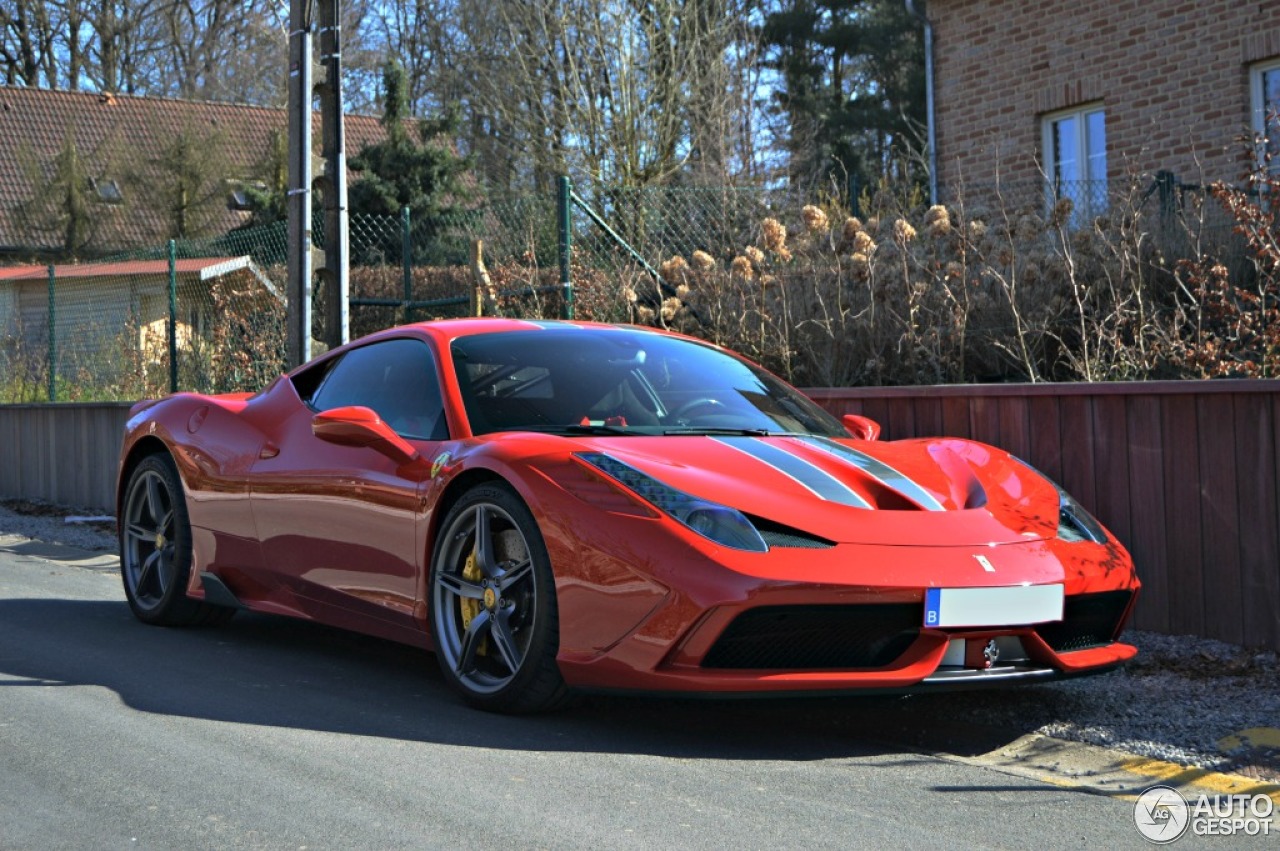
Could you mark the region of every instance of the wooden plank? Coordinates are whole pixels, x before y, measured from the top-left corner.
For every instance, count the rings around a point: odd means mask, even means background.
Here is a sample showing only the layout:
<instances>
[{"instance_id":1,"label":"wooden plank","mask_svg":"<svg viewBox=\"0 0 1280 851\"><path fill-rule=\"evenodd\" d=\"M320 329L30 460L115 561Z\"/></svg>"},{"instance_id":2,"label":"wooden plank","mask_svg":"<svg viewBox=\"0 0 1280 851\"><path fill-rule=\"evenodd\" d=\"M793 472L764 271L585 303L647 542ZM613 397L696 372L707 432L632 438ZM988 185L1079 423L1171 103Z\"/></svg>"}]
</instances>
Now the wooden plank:
<instances>
[{"instance_id":1,"label":"wooden plank","mask_svg":"<svg viewBox=\"0 0 1280 851\"><path fill-rule=\"evenodd\" d=\"M1235 396L1235 466L1238 471L1238 518L1242 609L1241 616L1242 641L1247 646L1275 647L1280 644L1280 525L1276 522L1280 507L1280 496L1277 492L1276 407L1280 400L1268 400L1265 396Z\"/></svg>"},{"instance_id":2,"label":"wooden plank","mask_svg":"<svg viewBox=\"0 0 1280 851\"><path fill-rule=\"evenodd\" d=\"M1030 456L1030 428L1029 399L1025 397L1002 397L995 400L1000 438L999 447L1025 460Z\"/></svg>"},{"instance_id":3,"label":"wooden plank","mask_svg":"<svg viewBox=\"0 0 1280 851\"><path fill-rule=\"evenodd\" d=\"M1241 393L1258 394L1270 396L1280 393L1280 379L1222 379L1210 381L1151 381L1090 383L1086 382L1056 383L1052 382L913 386L897 386L826 389L833 393L855 393L865 398L920 397L936 398L984 396L994 398L1013 396L1021 397L1120 396L1128 397L1142 395L1167 396L1192 395L1235 395Z\"/></svg>"},{"instance_id":4,"label":"wooden plank","mask_svg":"<svg viewBox=\"0 0 1280 851\"><path fill-rule=\"evenodd\" d=\"M1060 430L1062 442L1061 455L1062 470L1059 483L1090 512L1095 512L1097 507L1092 412L1092 397L1071 396L1060 399Z\"/></svg>"},{"instance_id":5,"label":"wooden plank","mask_svg":"<svg viewBox=\"0 0 1280 851\"><path fill-rule=\"evenodd\" d=\"M969 402L968 398L956 397L947 397L942 400L943 427L942 432L945 436L964 438L971 437Z\"/></svg>"},{"instance_id":6,"label":"wooden plank","mask_svg":"<svg viewBox=\"0 0 1280 851\"><path fill-rule=\"evenodd\" d=\"M1200 485L1199 428L1196 415L1196 397L1189 394L1162 399L1162 434L1166 448L1163 459L1165 490L1165 530L1167 559L1169 631L1174 634L1202 635L1204 628L1204 607L1202 593L1202 520L1200 510Z\"/></svg>"},{"instance_id":7,"label":"wooden plank","mask_svg":"<svg viewBox=\"0 0 1280 851\"><path fill-rule=\"evenodd\" d=\"M1132 536L1131 507L1129 480L1129 439L1127 425L1126 398L1110 395L1094 399L1092 409L1093 448L1096 489L1094 496L1097 516L1121 541L1128 541Z\"/></svg>"},{"instance_id":8,"label":"wooden plank","mask_svg":"<svg viewBox=\"0 0 1280 851\"><path fill-rule=\"evenodd\" d=\"M916 431L916 436L923 437L933 437L945 435L942 401L937 398L920 396L914 399Z\"/></svg>"},{"instance_id":9,"label":"wooden plank","mask_svg":"<svg viewBox=\"0 0 1280 851\"><path fill-rule=\"evenodd\" d=\"M1203 530L1200 592L1204 598L1204 636L1239 644L1243 640L1239 531L1238 496L1234 445L1236 419L1232 397L1203 395L1196 398L1196 410L1199 430L1200 484L1200 513Z\"/></svg>"},{"instance_id":10,"label":"wooden plank","mask_svg":"<svg viewBox=\"0 0 1280 851\"><path fill-rule=\"evenodd\" d=\"M861 414L879 423L882 428L882 440L894 440L897 436L893 430L889 408L891 400L878 398L864 400Z\"/></svg>"},{"instance_id":11,"label":"wooden plank","mask_svg":"<svg viewBox=\"0 0 1280 851\"><path fill-rule=\"evenodd\" d=\"M920 436L916 422L914 400L907 398L892 400L890 418L893 424L895 439L913 438Z\"/></svg>"},{"instance_id":12,"label":"wooden plank","mask_svg":"<svg viewBox=\"0 0 1280 851\"><path fill-rule=\"evenodd\" d=\"M1129 537L1122 541L1133 556L1143 587L1135 615L1134 626L1145 629L1167 632L1169 628L1169 581L1167 540L1164 527L1166 514L1165 495L1168 490L1164 476L1164 455L1167 446L1163 438L1160 396L1141 396L1128 399L1129 492L1134 503Z\"/></svg>"},{"instance_id":13,"label":"wooden plank","mask_svg":"<svg viewBox=\"0 0 1280 851\"><path fill-rule=\"evenodd\" d=\"M1000 429L999 412L994 398L984 396L976 396L970 399L969 407L970 434L972 439L993 445L1000 446Z\"/></svg>"},{"instance_id":14,"label":"wooden plank","mask_svg":"<svg viewBox=\"0 0 1280 851\"><path fill-rule=\"evenodd\" d=\"M1059 483L1062 479L1062 450L1060 420L1060 401L1053 397L1036 397L1028 400L1028 421L1030 432L1030 442L1027 460L1043 473Z\"/></svg>"}]
</instances>

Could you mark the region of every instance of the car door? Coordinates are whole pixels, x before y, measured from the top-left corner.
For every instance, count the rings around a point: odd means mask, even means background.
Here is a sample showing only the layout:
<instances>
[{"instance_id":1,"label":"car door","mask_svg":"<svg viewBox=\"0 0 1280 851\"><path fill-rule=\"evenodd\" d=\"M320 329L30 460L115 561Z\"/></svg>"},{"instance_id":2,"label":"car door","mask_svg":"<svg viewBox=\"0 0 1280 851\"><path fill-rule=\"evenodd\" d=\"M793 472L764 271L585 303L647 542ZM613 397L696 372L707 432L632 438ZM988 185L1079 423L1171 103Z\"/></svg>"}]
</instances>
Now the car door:
<instances>
[{"instance_id":1,"label":"car door","mask_svg":"<svg viewBox=\"0 0 1280 851\"><path fill-rule=\"evenodd\" d=\"M306 405L289 417L250 472L251 504L267 570L289 594L301 614L335 625L402 639L396 630L413 629L413 615L421 594L423 557L416 528L422 517L420 494L437 444L448 437L435 359L427 343L415 338L395 338L352 349L331 363L319 365L323 375L304 374L295 382ZM414 463L399 462L372 448L340 445L315 436L311 422L317 412L349 406L368 406L424 456Z\"/></svg>"}]
</instances>

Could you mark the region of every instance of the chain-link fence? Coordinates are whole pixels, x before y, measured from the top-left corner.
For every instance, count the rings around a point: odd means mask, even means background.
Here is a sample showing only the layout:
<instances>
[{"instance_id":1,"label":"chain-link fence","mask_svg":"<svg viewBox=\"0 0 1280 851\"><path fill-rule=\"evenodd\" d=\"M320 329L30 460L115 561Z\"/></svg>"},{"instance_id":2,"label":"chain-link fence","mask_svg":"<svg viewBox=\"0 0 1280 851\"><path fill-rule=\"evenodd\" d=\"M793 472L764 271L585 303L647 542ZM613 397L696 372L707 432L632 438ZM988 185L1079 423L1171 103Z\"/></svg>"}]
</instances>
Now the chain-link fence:
<instances>
[{"instance_id":1,"label":"chain-link fence","mask_svg":"<svg viewBox=\"0 0 1280 851\"><path fill-rule=\"evenodd\" d=\"M957 253L938 243L908 245L916 230L935 231L918 188L893 198L887 189L856 199L800 199L785 191L720 187L588 188L495 200L448 216L349 216L351 337L410 321L462 315L476 308L487 314L642 322L682 328L740 349L794 380L810 383L889 382L1003 376L1010 359L997 336L1019 332L1031 299L1052 281L1055 254L1087 248L1104 261L1106 253L1053 232L1053 227L1118 240L1134 239L1132 269L1148 274L1147 240L1155 241L1166 269L1195 250L1231 256L1231 223L1201 189L1164 175L1142 182L1046 186L1043 182L957 189L944 198L957 221L991 230ZM184 240L91 263L0 268L0 402L136 399L178 390L225 392L257 390L285 368L286 225L278 223L202 240ZM934 296L966 300L952 369L889 371L885 360L910 361L900 340L917 337L915 353L951 347L950 333L920 326ZM1075 343L1045 316L1045 351L1020 357L1059 358ZM969 289L956 288L951 267L974 262L977 251L995 276L975 277ZM1017 297L990 284L1006 273L1019 275ZM313 317L323 322L323 289L315 287ZM316 215L312 242L323 245L323 216ZM954 315L960 302L935 306L939 318ZM851 205L865 211L862 219L847 217ZM572 284L572 302L565 301L565 275ZM874 334L862 325L871 321L882 323ZM1010 248L1019 258L1006 268Z\"/></svg>"},{"instance_id":2,"label":"chain-link fence","mask_svg":"<svg viewBox=\"0 0 1280 851\"><path fill-rule=\"evenodd\" d=\"M281 222L201 240L179 240L86 263L0 267L0 403L126 400L157 396L171 391L230 392L258 390L286 368L287 227ZM554 282L556 244L554 196L511 199L451 215L413 221L406 210L398 217L351 215L349 226L352 337L408 321L466 314L482 265L492 268L490 308L525 314L559 315L561 308ZM313 317L323 322L323 288L314 287ZM312 242L323 245L323 216L315 215ZM477 239L482 251L475 265L469 256Z\"/></svg>"}]
</instances>

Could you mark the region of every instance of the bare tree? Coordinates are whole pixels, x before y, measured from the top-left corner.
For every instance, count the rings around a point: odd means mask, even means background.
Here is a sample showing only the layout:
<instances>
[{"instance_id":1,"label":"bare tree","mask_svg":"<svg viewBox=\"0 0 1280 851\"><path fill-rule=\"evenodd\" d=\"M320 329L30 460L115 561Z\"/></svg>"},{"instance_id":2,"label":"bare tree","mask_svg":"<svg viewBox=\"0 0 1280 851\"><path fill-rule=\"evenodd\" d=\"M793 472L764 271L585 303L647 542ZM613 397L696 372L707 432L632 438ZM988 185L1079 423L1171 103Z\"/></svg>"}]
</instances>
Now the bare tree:
<instances>
[{"instance_id":1,"label":"bare tree","mask_svg":"<svg viewBox=\"0 0 1280 851\"><path fill-rule=\"evenodd\" d=\"M449 64L462 83L449 86L468 105L475 131L488 131L488 137L474 137L483 167L517 168L536 184L565 171L596 181L630 187L664 183L693 166L725 173L741 100L739 94L751 80L743 59L750 53L749 0L510 0L495 4L481 0L458 0L458 21L465 53Z\"/></svg>"},{"instance_id":2,"label":"bare tree","mask_svg":"<svg viewBox=\"0 0 1280 851\"><path fill-rule=\"evenodd\" d=\"M58 84L55 51L57 28L50 6L40 0L13 0L12 5L8 3L0 7L0 61L3 65L5 83L9 85L54 86Z\"/></svg>"},{"instance_id":3,"label":"bare tree","mask_svg":"<svg viewBox=\"0 0 1280 851\"><path fill-rule=\"evenodd\" d=\"M156 63L155 79L164 94L190 99L274 103L281 102L284 94L287 35L277 5L269 0L163 0L160 18L164 26L162 37L164 48ZM279 69L278 73L264 73L264 69Z\"/></svg>"}]
</instances>

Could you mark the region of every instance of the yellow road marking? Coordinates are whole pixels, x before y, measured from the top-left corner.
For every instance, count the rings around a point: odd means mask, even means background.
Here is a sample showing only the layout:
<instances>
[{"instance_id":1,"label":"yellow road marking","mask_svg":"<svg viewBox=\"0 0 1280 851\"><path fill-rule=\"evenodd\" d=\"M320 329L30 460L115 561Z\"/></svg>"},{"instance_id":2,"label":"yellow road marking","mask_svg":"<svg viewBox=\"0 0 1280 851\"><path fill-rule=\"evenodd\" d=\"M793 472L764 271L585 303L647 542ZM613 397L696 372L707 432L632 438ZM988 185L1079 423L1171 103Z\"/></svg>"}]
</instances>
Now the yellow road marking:
<instances>
[{"instance_id":1,"label":"yellow road marking","mask_svg":"<svg viewBox=\"0 0 1280 851\"><path fill-rule=\"evenodd\" d=\"M1280 729L1268 727L1256 727L1246 729L1218 740L1217 745L1222 751L1232 751L1245 746L1256 748L1269 748L1280 749Z\"/></svg>"},{"instance_id":2,"label":"yellow road marking","mask_svg":"<svg viewBox=\"0 0 1280 851\"><path fill-rule=\"evenodd\" d=\"M1241 776L1218 773L1202 769L1192 768L1154 759L1133 758L1120 761L1118 765L1122 770L1175 785L1190 785L1206 788L1222 794L1266 795L1280 805L1280 785L1255 781Z\"/></svg>"}]
</instances>

